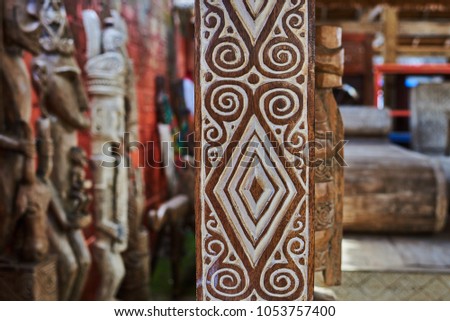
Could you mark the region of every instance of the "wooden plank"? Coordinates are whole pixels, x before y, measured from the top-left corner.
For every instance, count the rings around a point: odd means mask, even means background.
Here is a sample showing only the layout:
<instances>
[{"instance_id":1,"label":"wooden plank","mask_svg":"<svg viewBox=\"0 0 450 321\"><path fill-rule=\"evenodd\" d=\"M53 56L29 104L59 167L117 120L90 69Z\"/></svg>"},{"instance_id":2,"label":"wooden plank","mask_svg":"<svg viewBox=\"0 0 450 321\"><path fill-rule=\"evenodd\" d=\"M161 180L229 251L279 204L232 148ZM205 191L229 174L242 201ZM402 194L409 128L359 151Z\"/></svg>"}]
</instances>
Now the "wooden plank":
<instances>
[{"instance_id":1,"label":"wooden plank","mask_svg":"<svg viewBox=\"0 0 450 321\"><path fill-rule=\"evenodd\" d=\"M196 104L199 108L196 114L196 133L201 146L196 156L200 167L197 173L196 203L197 221L197 296L199 300L304 300L312 298L314 273L313 266L313 230L312 217L314 201L312 171L306 167L302 150L305 142L314 138L314 53L313 23L314 19L314 1L284 1L268 0L262 1L234 0L212 1L199 0L196 7L197 43ZM288 163L297 159L294 167Z\"/></svg>"}]
</instances>

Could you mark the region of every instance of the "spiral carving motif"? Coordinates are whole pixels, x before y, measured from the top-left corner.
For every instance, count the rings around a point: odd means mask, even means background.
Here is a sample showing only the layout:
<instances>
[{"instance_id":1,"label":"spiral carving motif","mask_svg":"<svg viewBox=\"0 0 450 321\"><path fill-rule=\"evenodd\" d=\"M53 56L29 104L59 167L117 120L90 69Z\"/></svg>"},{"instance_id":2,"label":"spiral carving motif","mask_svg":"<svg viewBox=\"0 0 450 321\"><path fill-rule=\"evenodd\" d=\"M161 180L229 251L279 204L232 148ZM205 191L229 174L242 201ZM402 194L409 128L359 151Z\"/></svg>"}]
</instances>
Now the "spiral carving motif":
<instances>
[{"instance_id":1,"label":"spiral carving motif","mask_svg":"<svg viewBox=\"0 0 450 321\"><path fill-rule=\"evenodd\" d=\"M212 85L207 91L205 99L206 108L214 119L228 122L232 122L238 120L247 106L252 104L252 94L248 86L242 83L231 81L226 82L218 82Z\"/></svg>"},{"instance_id":2,"label":"spiral carving motif","mask_svg":"<svg viewBox=\"0 0 450 321\"><path fill-rule=\"evenodd\" d=\"M298 288L302 285L302 280L300 275L296 274L293 269L285 268L279 268L279 265L275 265L266 272L265 279L269 281L264 284L263 289L266 294L269 295L282 298L288 300L290 296L296 292Z\"/></svg>"}]
</instances>

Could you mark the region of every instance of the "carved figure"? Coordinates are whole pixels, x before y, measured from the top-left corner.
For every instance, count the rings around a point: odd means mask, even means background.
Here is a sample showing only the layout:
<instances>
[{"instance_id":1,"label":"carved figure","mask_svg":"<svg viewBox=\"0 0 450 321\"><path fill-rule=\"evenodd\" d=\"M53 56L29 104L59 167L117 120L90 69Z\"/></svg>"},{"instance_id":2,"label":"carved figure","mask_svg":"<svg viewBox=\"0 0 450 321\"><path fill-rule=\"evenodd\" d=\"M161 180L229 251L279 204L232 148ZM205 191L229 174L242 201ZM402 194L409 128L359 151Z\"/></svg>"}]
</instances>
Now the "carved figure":
<instances>
[{"instance_id":1,"label":"carved figure","mask_svg":"<svg viewBox=\"0 0 450 321\"><path fill-rule=\"evenodd\" d=\"M87 129L90 123L85 113L88 109L88 101L80 76L81 71L74 58L74 41L69 29L66 11L62 0L45 0L40 11L40 19L43 29L40 39L42 54L33 60L32 71L34 84L40 96L40 105L42 113L50 118L52 136L55 143L55 149L53 162L54 166L51 177L52 185L53 201L56 205L50 212L50 221L49 235L53 252L58 254L59 296L60 300L79 300L83 291L91 263L91 258L81 229L88 226L92 220L86 211L90 200L85 192L84 169L86 162L82 160L82 152L78 148L78 131Z\"/></svg>"},{"instance_id":2,"label":"carved figure","mask_svg":"<svg viewBox=\"0 0 450 321\"><path fill-rule=\"evenodd\" d=\"M31 114L31 89L27 70L22 58L22 49L35 53L39 52L38 37L40 30L40 25L37 19L37 7L33 3L24 0L16 1L9 0L1 2L0 9L0 87L2 91L0 102L0 192L2 196L0 206L0 256L18 257L30 261L42 259L46 255L48 246L46 237L43 233L45 229L45 219L48 202L46 188L40 180L36 180L34 162L36 154L31 128L28 124ZM22 246L16 247L16 253L10 251L18 241ZM14 233L20 233L23 239L17 239ZM25 220L25 224L20 224L20 220ZM33 192L41 196L34 195Z\"/></svg>"},{"instance_id":3,"label":"carved figure","mask_svg":"<svg viewBox=\"0 0 450 321\"><path fill-rule=\"evenodd\" d=\"M92 136L92 160L95 165L94 178L96 233L94 256L100 270L101 278L97 298L101 300L110 300L114 299L126 272L122 253L127 249L129 233L128 224L129 202L128 191L129 187L127 165L129 159L124 139L125 132L130 133L130 141L137 137L136 125L137 121L133 74L133 69L125 48L127 37L126 26L118 12L120 8L116 6L105 17L103 30L97 14L91 10L83 11L85 30L89 30L88 39L88 61L86 67L89 80L88 89L92 97L91 103L93 123L91 128Z\"/></svg>"},{"instance_id":4,"label":"carved figure","mask_svg":"<svg viewBox=\"0 0 450 321\"><path fill-rule=\"evenodd\" d=\"M332 153L334 145L344 140L343 122L332 90L342 85L344 54L341 41L342 31L339 27L321 26L316 28L316 89L315 100L316 104L315 125L315 139L320 148L316 149L316 158L321 161L321 165L315 169L315 255L315 270L323 272L325 283L330 286L340 284L341 274L341 258L343 195L343 167L337 161ZM342 149L339 153L343 160Z\"/></svg>"},{"instance_id":5,"label":"carved figure","mask_svg":"<svg viewBox=\"0 0 450 321\"><path fill-rule=\"evenodd\" d=\"M69 211L72 215L70 220L78 223L79 226L87 226L91 224L92 220L91 216L89 215L88 206L90 205L92 198L90 195L86 194L86 190L90 188L90 182L86 180L86 174L85 169L87 165L87 157L85 152L83 149L76 147L72 147L69 153L69 158L71 166L69 175L70 183L70 188L68 196L70 206Z\"/></svg>"},{"instance_id":6,"label":"carved figure","mask_svg":"<svg viewBox=\"0 0 450 321\"><path fill-rule=\"evenodd\" d=\"M35 141L29 123L31 112L31 86L28 72L22 57L22 51L26 50L34 54L39 52L39 35L42 29L38 19L39 7L35 1L19 0L8 0L0 2L0 163L0 288L0 300L11 299L20 299L35 300L55 298L56 282L54 263L47 259L48 248L47 227L47 212L50 205L51 195L46 181L51 170L52 144L49 132L49 121L43 118L37 122L37 131L40 143L36 154ZM49 283L41 287L43 276L48 276ZM36 156L39 160L37 176L35 162Z\"/></svg>"},{"instance_id":7,"label":"carved figure","mask_svg":"<svg viewBox=\"0 0 450 321\"><path fill-rule=\"evenodd\" d=\"M140 169L130 168L128 177L129 181L128 217L129 229L129 234L128 247L122 256L124 260L125 268L126 272L120 290L117 297L122 300L142 301L148 300L150 295L149 288L150 266L149 236L147 231L142 224L145 207L145 199L143 177Z\"/></svg>"}]
</instances>

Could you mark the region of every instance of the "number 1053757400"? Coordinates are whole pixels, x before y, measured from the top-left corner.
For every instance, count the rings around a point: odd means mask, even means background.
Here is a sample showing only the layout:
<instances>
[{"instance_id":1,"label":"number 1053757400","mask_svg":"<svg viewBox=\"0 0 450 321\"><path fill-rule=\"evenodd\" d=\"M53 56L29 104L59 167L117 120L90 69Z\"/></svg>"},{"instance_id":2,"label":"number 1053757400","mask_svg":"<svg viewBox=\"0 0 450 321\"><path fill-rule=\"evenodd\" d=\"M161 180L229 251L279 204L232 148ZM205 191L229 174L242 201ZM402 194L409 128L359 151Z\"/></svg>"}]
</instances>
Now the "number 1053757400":
<instances>
[{"instance_id":1,"label":"number 1053757400","mask_svg":"<svg viewBox=\"0 0 450 321\"><path fill-rule=\"evenodd\" d=\"M335 306L320 306L298 305L293 305L291 306L261 306L257 307L257 316L264 317L269 317L267 316L275 317L279 316L284 317L290 317L295 316L300 317L315 316L320 317L320 316L324 317L328 316L331 317L335 316Z\"/></svg>"}]
</instances>

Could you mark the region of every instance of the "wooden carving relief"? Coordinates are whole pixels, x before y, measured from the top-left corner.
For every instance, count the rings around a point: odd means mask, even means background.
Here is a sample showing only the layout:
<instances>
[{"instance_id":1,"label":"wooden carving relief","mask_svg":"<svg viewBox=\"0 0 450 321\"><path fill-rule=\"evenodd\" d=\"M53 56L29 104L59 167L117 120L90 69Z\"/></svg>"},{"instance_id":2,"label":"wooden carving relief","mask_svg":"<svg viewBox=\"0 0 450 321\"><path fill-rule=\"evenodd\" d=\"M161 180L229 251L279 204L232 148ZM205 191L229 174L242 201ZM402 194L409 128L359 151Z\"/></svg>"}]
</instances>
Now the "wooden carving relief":
<instances>
[{"instance_id":1,"label":"wooden carving relief","mask_svg":"<svg viewBox=\"0 0 450 321\"><path fill-rule=\"evenodd\" d=\"M198 106L196 129L201 143L197 158L201 165L197 179L197 235L198 247L197 296L201 300L311 300L313 283L311 235L312 231L313 183L304 147L313 137L313 60L311 23L314 19L313 1L303 0L281 1L269 0L261 1L239 0L198 0L197 5L197 34L198 40L196 101Z\"/></svg>"},{"instance_id":2,"label":"wooden carving relief","mask_svg":"<svg viewBox=\"0 0 450 321\"><path fill-rule=\"evenodd\" d=\"M342 33L341 28L330 26L319 26L316 31L316 81L315 104L315 140L320 146L315 156L323 163L315 169L315 270L323 273L325 283L330 286L341 284L341 252L343 205L343 164L339 164L332 151L335 145L344 140L344 131L341 115L333 94L333 88L341 87L344 62L344 52L341 39ZM343 153L341 148L339 155L343 160Z\"/></svg>"},{"instance_id":3,"label":"wooden carving relief","mask_svg":"<svg viewBox=\"0 0 450 321\"><path fill-rule=\"evenodd\" d=\"M85 169L87 165L87 157L85 152L78 147L78 131L86 130L89 126L89 119L85 113L88 109L88 101L81 77L81 71L74 57L75 51L74 41L69 26L67 14L63 1L59 0L44 0L39 15L40 21L43 28L39 41L41 49L41 53L33 59L32 66L33 84L39 95L41 115L49 124L48 130L54 145L53 157L46 161L53 163L49 184L52 191L52 206L49 212L49 221L48 234L52 251L58 258L58 283L60 300L79 300L85 285L91 264L91 256L83 235L82 229L90 225L92 219L88 211L91 198L85 190L90 185L85 178Z\"/></svg>"},{"instance_id":4,"label":"wooden carving relief","mask_svg":"<svg viewBox=\"0 0 450 321\"><path fill-rule=\"evenodd\" d=\"M42 27L38 19L40 4L29 0L5 0L0 2L0 300L40 300L56 298L56 280L55 261L48 256L49 242L46 234L47 226L47 213L51 205L51 192L47 181L52 168L53 145L49 131L49 121L40 118L36 125L36 137L29 124L31 116L31 85L27 67L23 59L23 50L35 54L39 53L39 37Z\"/></svg>"},{"instance_id":5,"label":"wooden carving relief","mask_svg":"<svg viewBox=\"0 0 450 321\"><path fill-rule=\"evenodd\" d=\"M97 300L114 300L128 269L128 273L147 275L148 270L143 267L147 254L143 246L147 235L140 233L140 219L143 213L137 213L130 206L142 207L138 204L131 204L129 193L130 176L134 175L128 167L130 156L126 145L126 133L130 134L131 141L138 137L137 126L137 104L136 100L133 64L129 58L126 47L128 36L126 24L120 13L120 2L105 6L103 22L94 10L83 10L84 29L89 31L87 42L87 51L88 61L85 67L88 78L88 90L91 96L92 120L91 132L92 138L92 152L91 159L94 165L94 183L96 240L94 246L93 256L101 275L97 296ZM131 232L136 234L132 238L132 246L127 254L123 254L128 248L130 235L129 216L137 215L131 219L133 224ZM104 154L105 147L116 149L116 152L109 155ZM129 260L130 256L141 262L135 264ZM134 198L140 197L131 190ZM140 180L135 184L143 184Z\"/></svg>"}]
</instances>

